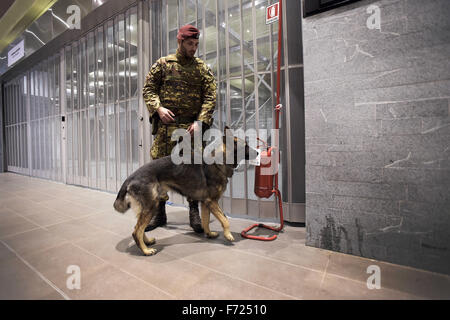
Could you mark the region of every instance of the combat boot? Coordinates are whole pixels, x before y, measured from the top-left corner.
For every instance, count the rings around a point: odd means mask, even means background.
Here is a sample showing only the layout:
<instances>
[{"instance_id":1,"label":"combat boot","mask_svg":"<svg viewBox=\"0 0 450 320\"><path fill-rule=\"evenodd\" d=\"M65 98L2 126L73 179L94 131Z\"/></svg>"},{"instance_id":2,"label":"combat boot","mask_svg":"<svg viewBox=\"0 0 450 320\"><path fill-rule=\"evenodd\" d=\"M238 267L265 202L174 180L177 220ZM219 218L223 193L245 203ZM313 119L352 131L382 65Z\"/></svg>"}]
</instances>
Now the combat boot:
<instances>
[{"instance_id":1,"label":"combat boot","mask_svg":"<svg viewBox=\"0 0 450 320\"><path fill-rule=\"evenodd\" d=\"M198 233L203 233L204 231L201 224L201 220L199 214L198 201L189 201L189 213L190 225L195 232Z\"/></svg>"},{"instance_id":2,"label":"combat boot","mask_svg":"<svg viewBox=\"0 0 450 320\"><path fill-rule=\"evenodd\" d=\"M147 227L146 226L145 232L147 232L156 229L157 227L164 226L167 224L167 218L166 211L165 207L166 201L160 201L159 203L159 207L158 214L154 216Z\"/></svg>"}]
</instances>

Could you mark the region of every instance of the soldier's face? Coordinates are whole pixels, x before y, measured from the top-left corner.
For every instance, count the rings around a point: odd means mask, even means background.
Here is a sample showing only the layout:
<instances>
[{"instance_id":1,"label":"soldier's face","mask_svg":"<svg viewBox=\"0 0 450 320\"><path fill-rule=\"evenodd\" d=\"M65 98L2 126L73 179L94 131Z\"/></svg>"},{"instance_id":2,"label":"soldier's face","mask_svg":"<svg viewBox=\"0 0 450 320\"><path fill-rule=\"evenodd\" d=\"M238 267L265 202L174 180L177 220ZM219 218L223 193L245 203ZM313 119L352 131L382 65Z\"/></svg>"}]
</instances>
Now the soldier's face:
<instances>
[{"instance_id":1,"label":"soldier's face","mask_svg":"<svg viewBox=\"0 0 450 320\"><path fill-rule=\"evenodd\" d=\"M182 41L181 44L180 48L183 54L188 57L191 58L193 58L198 48L199 42L199 40L197 39L189 38L187 39Z\"/></svg>"}]
</instances>

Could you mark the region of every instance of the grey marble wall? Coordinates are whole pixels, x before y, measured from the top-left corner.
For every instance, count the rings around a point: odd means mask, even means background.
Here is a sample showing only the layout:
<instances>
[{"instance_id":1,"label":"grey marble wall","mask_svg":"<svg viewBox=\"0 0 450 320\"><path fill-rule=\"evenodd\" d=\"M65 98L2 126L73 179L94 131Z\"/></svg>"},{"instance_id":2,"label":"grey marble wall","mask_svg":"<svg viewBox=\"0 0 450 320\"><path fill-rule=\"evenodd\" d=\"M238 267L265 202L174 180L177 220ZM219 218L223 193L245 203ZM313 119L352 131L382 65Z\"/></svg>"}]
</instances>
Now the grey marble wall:
<instances>
[{"instance_id":1,"label":"grey marble wall","mask_svg":"<svg viewBox=\"0 0 450 320\"><path fill-rule=\"evenodd\" d=\"M306 211L307 245L415 267L450 274L450 22L450 0L364 0L303 19L303 36L305 95L306 155ZM370 29L366 21L373 23L374 11L368 13L367 8L376 5L380 14L380 29Z\"/></svg>"}]
</instances>

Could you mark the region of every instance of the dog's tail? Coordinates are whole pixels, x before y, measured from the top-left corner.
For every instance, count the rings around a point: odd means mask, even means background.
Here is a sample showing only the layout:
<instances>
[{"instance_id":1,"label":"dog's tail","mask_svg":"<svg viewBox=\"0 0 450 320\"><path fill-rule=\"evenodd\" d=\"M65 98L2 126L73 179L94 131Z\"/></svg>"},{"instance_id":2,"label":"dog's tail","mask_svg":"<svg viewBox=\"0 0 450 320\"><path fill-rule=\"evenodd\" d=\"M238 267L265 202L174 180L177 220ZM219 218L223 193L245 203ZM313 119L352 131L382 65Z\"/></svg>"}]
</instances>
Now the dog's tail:
<instances>
[{"instance_id":1,"label":"dog's tail","mask_svg":"<svg viewBox=\"0 0 450 320\"><path fill-rule=\"evenodd\" d=\"M121 213L125 213L129 208L130 207L129 203L125 200L125 197L127 193L127 189L129 183L128 178L122 185L120 190L115 201L113 207L114 205L115 210Z\"/></svg>"}]
</instances>

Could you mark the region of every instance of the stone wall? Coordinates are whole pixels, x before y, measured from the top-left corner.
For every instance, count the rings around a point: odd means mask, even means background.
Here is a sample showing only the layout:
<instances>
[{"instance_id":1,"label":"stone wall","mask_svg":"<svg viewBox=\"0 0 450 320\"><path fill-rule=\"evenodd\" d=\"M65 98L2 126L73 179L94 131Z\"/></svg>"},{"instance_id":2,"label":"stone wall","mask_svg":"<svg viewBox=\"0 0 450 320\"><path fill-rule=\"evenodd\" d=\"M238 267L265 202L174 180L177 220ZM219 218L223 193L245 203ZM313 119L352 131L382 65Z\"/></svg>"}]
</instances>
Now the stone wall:
<instances>
[{"instance_id":1,"label":"stone wall","mask_svg":"<svg viewBox=\"0 0 450 320\"><path fill-rule=\"evenodd\" d=\"M305 87L306 173L306 220L308 245L444 273L450 274L450 32L450 0L365 0L302 19ZM376 12L380 13L380 30L375 25Z\"/></svg>"}]
</instances>

